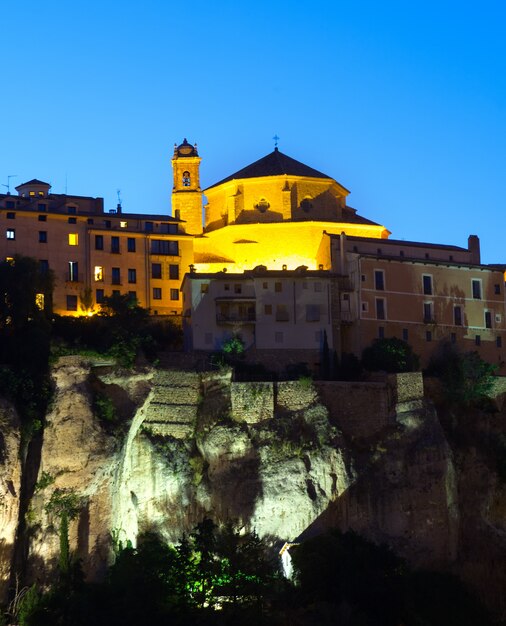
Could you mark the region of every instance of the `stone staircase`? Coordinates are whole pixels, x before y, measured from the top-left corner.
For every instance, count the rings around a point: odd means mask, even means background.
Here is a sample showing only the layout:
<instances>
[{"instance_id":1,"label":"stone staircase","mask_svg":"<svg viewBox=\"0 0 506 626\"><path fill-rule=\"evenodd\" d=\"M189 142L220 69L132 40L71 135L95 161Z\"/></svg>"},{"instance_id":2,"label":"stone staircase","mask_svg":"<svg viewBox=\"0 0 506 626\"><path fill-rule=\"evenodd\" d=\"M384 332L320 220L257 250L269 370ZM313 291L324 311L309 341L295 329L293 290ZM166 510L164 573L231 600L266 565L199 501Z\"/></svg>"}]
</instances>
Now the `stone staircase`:
<instances>
[{"instance_id":1,"label":"stone staircase","mask_svg":"<svg viewBox=\"0 0 506 626\"><path fill-rule=\"evenodd\" d=\"M153 379L153 394L152 399L146 410L146 415L143 425L150 430L153 434L166 437L185 438L193 434L200 399L201 385L199 374L191 372L164 370L157 371Z\"/></svg>"}]
</instances>

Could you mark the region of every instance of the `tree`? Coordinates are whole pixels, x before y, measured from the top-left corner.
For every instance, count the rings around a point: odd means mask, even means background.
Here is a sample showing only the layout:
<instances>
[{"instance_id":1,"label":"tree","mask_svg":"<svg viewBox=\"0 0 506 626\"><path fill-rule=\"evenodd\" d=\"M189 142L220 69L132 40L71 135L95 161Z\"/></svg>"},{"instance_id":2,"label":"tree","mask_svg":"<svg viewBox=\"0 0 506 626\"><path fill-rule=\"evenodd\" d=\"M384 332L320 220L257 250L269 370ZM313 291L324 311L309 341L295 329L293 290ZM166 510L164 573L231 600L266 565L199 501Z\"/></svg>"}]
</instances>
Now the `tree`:
<instances>
[{"instance_id":1,"label":"tree","mask_svg":"<svg viewBox=\"0 0 506 626\"><path fill-rule=\"evenodd\" d=\"M382 370L390 373L407 372L415 371L419 369L419 357L413 351L411 346L403 340L394 337L390 338L376 339L372 344L363 351L362 358L362 364L364 368L370 371L378 371Z\"/></svg>"}]
</instances>

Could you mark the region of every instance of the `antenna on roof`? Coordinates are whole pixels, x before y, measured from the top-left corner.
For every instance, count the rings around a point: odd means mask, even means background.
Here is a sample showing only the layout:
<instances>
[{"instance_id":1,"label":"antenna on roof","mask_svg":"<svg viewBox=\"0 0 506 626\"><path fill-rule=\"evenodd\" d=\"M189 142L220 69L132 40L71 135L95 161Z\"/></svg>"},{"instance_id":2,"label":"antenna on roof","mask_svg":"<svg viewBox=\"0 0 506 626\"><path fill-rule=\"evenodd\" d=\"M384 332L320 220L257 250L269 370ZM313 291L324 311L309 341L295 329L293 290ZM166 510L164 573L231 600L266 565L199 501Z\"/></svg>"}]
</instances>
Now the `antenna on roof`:
<instances>
[{"instance_id":1,"label":"antenna on roof","mask_svg":"<svg viewBox=\"0 0 506 626\"><path fill-rule=\"evenodd\" d=\"M67 184L68 180L67 182L67 173L66 171L65 178L65 195L68 195Z\"/></svg>"},{"instance_id":2,"label":"antenna on roof","mask_svg":"<svg viewBox=\"0 0 506 626\"><path fill-rule=\"evenodd\" d=\"M121 199L121 194L120 196L121 190L119 189L117 189L117 196L118 200L117 207L117 213L121 213L122 206Z\"/></svg>"},{"instance_id":3,"label":"antenna on roof","mask_svg":"<svg viewBox=\"0 0 506 626\"><path fill-rule=\"evenodd\" d=\"M276 133L274 137L273 138L273 139L275 142L275 148L277 151L278 146L278 142L280 138L279 138Z\"/></svg>"},{"instance_id":4,"label":"antenna on roof","mask_svg":"<svg viewBox=\"0 0 506 626\"><path fill-rule=\"evenodd\" d=\"M7 188L7 195L10 195L10 179L14 177L17 177L17 175L8 175L7 178L8 182L7 184L3 184L1 185Z\"/></svg>"}]
</instances>

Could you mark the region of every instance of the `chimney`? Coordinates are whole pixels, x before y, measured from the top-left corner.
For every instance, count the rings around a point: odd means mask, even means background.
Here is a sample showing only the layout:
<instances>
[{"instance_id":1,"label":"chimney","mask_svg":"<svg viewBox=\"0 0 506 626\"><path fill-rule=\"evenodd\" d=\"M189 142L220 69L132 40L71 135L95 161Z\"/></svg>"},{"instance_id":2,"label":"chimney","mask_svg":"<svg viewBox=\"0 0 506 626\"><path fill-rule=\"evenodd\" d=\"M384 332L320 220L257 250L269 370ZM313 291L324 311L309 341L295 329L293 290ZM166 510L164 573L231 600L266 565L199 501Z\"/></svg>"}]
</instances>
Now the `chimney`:
<instances>
[{"instance_id":1,"label":"chimney","mask_svg":"<svg viewBox=\"0 0 506 626\"><path fill-rule=\"evenodd\" d=\"M471 264L481 264L480 245L479 237L475 235L470 235L468 238L468 249L470 253L470 260Z\"/></svg>"}]
</instances>

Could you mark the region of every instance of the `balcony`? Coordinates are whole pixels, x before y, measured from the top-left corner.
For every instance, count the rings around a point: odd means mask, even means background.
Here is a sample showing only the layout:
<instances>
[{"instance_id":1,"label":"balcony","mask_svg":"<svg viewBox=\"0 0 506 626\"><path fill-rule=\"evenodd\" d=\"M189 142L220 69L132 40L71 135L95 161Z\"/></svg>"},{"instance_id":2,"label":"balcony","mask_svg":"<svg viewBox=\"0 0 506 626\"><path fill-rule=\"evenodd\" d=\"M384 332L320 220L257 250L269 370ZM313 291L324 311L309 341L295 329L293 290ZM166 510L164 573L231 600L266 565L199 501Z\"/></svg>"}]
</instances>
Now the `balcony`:
<instances>
[{"instance_id":1,"label":"balcony","mask_svg":"<svg viewBox=\"0 0 506 626\"><path fill-rule=\"evenodd\" d=\"M256 322L256 308L254 299L238 298L237 299L231 298L223 298L216 302L216 320L217 324L250 324Z\"/></svg>"},{"instance_id":2,"label":"balcony","mask_svg":"<svg viewBox=\"0 0 506 626\"><path fill-rule=\"evenodd\" d=\"M233 324L240 323L244 324L256 322L256 314L254 310L250 312L243 313L235 312L228 313L218 312L216 315L216 322L219 324Z\"/></svg>"}]
</instances>

